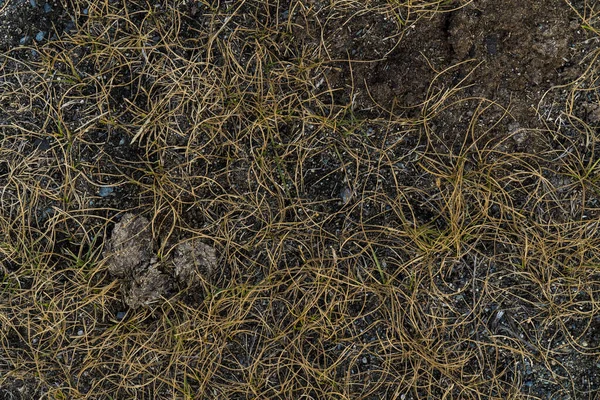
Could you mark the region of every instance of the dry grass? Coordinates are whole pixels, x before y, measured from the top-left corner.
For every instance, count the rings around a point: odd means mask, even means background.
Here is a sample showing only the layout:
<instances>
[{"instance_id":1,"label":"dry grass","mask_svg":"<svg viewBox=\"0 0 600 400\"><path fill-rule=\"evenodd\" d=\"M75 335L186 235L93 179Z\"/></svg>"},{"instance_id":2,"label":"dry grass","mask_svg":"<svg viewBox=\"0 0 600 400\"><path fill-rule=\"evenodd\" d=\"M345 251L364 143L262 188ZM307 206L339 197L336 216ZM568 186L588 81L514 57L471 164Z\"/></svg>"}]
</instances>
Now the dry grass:
<instances>
[{"instance_id":1,"label":"dry grass","mask_svg":"<svg viewBox=\"0 0 600 400\"><path fill-rule=\"evenodd\" d=\"M444 91L434 82L416 117L382 114L378 118L359 116L328 77L340 65L329 58L326 26L345 23L360 14L377 13L394 18L400 33L408 22L469 3L437 1L297 2L253 1L177 4L73 0L70 10L79 16L86 7L90 18L79 20L77 32L43 45L9 51L0 57L0 277L0 387L8 388L20 379L37 389L35 396L54 399L97 398L416 398L507 399L524 397L525 365L546 365L557 382L573 379L561 364L564 352L599 357L598 343L589 337L597 330L600 295L598 213L598 128L586 124L573 106L579 95L598 96L597 54L589 55L587 73L567 88L572 93L560 110L561 121L549 121L547 129L529 132L539 144L535 152L509 152L493 126L510 117L503 107L485 99L461 99L463 83ZM182 238L197 237L217 248L223 270L217 284L206 283L198 294L181 293L149 309L129 310L122 321L115 317L122 308L118 283L107 274L102 248L115 221L127 210L150 217L162 257ZM463 135L450 142L434 130L436 120L468 101L474 111ZM596 33L597 13L589 6L580 18ZM100 187L115 187L114 197L98 197ZM345 204L338 197L345 184L351 193ZM495 122L484 126L477 122L491 114Z\"/></svg>"}]
</instances>

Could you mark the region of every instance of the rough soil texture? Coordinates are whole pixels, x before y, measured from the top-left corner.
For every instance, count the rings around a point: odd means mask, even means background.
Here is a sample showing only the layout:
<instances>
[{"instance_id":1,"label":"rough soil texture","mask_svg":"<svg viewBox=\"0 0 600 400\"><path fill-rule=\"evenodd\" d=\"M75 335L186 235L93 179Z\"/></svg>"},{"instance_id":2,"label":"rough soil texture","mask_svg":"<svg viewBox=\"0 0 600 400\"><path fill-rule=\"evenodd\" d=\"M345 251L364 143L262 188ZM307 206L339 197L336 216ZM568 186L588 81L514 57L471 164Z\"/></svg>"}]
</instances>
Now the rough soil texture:
<instances>
[{"instance_id":1,"label":"rough soil texture","mask_svg":"<svg viewBox=\"0 0 600 400\"><path fill-rule=\"evenodd\" d=\"M189 287L197 286L201 280L212 281L217 273L217 261L216 250L212 247L197 240L180 244L174 249L174 254L172 258L172 262L174 267L174 276L181 284Z\"/></svg>"},{"instance_id":2,"label":"rough soil texture","mask_svg":"<svg viewBox=\"0 0 600 400\"><path fill-rule=\"evenodd\" d=\"M157 398L516 399L594 399L600 390L600 79L598 75L600 3L580 0L366 1L126 1L0 1L0 400L39 398Z\"/></svg>"},{"instance_id":3,"label":"rough soil texture","mask_svg":"<svg viewBox=\"0 0 600 400\"><path fill-rule=\"evenodd\" d=\"M177 282L187 289L197 289L200 281L210 279L216 271L217 261L215 249L197 240L182 243L176 246L172 257L167 257L159 261L153 251L153 241L150 223L146 218L128 213L116 224L106 247L106 255L108 270L112 275L120 280L125 304L134 309L144 306L148 307L171 294Z\"/></svg>"},{"instance_id":4,"label":"rough soil texture","mask_svg":"<svg viewBox=\"0 0 600 400\"><path fill-rule=\"evenodd\" d=\"M144 272L151 263L154 256L153 251L153 242L150 223L145 217L137 217L132 214L125 214L122 218L120 222L115 225L110 241L107 244L107 261L110 273L121 278L130 275L138 275Z\"/></svg>"},{"instance_id":5,"label":"rough soil texture","mask_svg":"<svg viewBox=\"0 0 600 400\"><path fill-rule=\"evenodd\" d=\"M356 63L340 63L340 70L330 76L333 86L354 97L354 108L359 111L378 110L378 105L401 115L415 111L438 87L464 87L460 99L475 98L489 99L506 108L510 116L503 122L514 127L537 128L544 125L536 112L545 93L553 87L569 83L581 74L583 67L577 64L595 47L584 44L586 36L576 16L564 1L554 0L539 2L501 0L473 2L455 11L437 14L414 23L403 35L399 43L392 39L397 32L392 21L385 18L368 15L353 18L351 23L335 29L331 57L335 59L348 59L347 49L353 49L350 58ZM458 135L463 131L473 112L472 102L444 114L442 130L448 135ZM347 91L348 81L353 83L352 93ZM363 60L375 60L367 64ZM557 115L543 115L549 118Z\"/></svg>"}]
</instances>

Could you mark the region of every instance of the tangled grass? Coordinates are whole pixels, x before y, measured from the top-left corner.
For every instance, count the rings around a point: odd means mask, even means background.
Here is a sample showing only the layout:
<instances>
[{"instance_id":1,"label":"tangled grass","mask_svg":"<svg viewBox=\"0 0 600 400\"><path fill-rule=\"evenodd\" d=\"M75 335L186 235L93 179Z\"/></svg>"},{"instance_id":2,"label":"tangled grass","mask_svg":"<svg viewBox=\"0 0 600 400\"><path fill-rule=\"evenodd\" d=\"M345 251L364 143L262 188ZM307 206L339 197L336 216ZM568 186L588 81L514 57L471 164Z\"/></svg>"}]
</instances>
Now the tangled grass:
<instances>
[{"instance_id":1,"label":"tangled grass","mask_svg":"<svg viewBox=\"0 0 600 400\"><path fill-rule=\"evenodd\" d=\"M425 101L411 114L360 114L353 103L354 87L337 87L329 79L342 62L329 55L328 27L345 25L358 15L383 15L393 21L399 33L389 40L401 41L411 22L470 3L439 1L254 1L197 3L91 0L74 0L64 8L78 17L77 30L44 44L17 47L0 56L0 277L0 388L7 399L11 388L24 384L23 397L66 398L418 398L505 399L525 397L529 364L548 368L550 381L585 392L572 371L572 356L589 368L598 358L600 237L598 233L598 131L577 114L576 100L585 94L598 104L597 52L583 61L590 65L581 77L563 88L569 91L558 120L546 121L546 128L525 130L536 146L529 151L513 151L506 144L522 131L505 134L494 128L510 117L508 111L491 100L461 97L465 82L449 86L437 85L448 71L441 71ZM107 272L102 249L118 216L131 211L150 217L159 255L168 255L176 242L193 236L217 248L222 271L217 284L205 283L199 293L182 292L152 307L128 311L123 319L118 283ZM449 139L436 130L436 122L466 103L473 111L462 135ZM583 24L597 34L597 12L590 6L579 13ZM101 187L114 188L111 196L99 196Z\"/></svg>"}]
</instances>

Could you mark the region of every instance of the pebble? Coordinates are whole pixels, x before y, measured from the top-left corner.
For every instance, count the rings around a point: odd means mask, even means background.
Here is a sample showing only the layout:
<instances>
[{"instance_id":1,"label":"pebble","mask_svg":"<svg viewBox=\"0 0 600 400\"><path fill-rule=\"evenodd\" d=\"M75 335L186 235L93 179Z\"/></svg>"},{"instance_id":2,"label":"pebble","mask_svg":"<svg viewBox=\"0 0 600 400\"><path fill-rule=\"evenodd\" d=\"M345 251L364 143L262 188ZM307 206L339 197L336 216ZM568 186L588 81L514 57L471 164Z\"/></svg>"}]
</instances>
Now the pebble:
<instances>
[{"instance_id":1,"label":"pebble","mask_svg":"<svg viewBox=\"0 0 600 400\"><path fill-rule=\"evenodd\" d=\"M29 2L32 7L37 7L37 3L36 0L30 0Z\"/></svg>"},{"instance_id":2,"label":"pebble","mask_svg":"<svg viewBox=\"0 0 600 400\"><path fill-rule=\"evenodd\" d=\"M342 200L343 204L347 204L351 200L352 196L352 190L348 187L346 187L342 189L340 193L340 197Z\"/></svg>"},{"instance_id":3,"label":"pebble","mask_svg":"<svg viewBox=\"0 0 600 400\"><path fill-rule=\"evenodd\" d=\"M44 31L40 31L36 34L35 39L35 40L39 42L43 40L45 37L46 33Z\"/></svg>"},{"instance_id":4,"label":"pebble","mask_svg":"<svg viewBox=\"0 0 600 400\"><path fill-rule=\"evenodd\" d=\"M126 312L122 311L118 311L120 312L117 312L116 316L117 320L123 320L126 314Z\"/></svg>"},{"instance_id":5,"label":"pebble","mask_svg":"<svg viewBox=\"0 0 600 400\"><path fill-rule=\"evenodd\" d=\"M45 3L43 7L43 11L46 13L50 13L52 11L52 7L49 3Z\"/></svg>"},{"instance_id":6,"label":"pebble","mask_svg":"<svg viewBox=\"0 0 600 400\"><path fill-rule=\"evenodd\" d=\"M113 193L114 189L112 187L108 186L104 186L99 189L99 196L102 197L106 197Z\"/></svg>"},{"instance_id":7,"label":"pebble","mask_svg":"<svg viewBox=\"0 0 600 400\"><path fill-rule=\"evenodd\" d=\"M83 336L84 332L83 330L78 330L77 335L79 336Z\"/></svg>"},{"instance_id":8,"label":"pebble","mask_svg":"<svg viewBox=\"0 0 600 400\"><path fill-rule=\"evenodd\" d=\"M20 45L25 45L29 43L31 39L31 37L29 36L25 36L21 38L19 42Z\"/></svg>"}]
</instances>

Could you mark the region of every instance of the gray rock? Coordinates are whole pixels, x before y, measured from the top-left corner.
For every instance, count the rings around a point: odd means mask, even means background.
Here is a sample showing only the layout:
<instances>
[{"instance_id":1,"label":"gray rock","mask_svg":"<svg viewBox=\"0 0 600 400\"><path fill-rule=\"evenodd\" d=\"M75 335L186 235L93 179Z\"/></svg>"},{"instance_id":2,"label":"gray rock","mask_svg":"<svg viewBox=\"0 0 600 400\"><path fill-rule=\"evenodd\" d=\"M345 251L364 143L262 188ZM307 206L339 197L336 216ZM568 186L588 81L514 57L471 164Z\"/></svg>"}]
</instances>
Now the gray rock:
<instances>
[{"instance_id":1,"label":"gray rock","mask_svg":"<svg viewBox=\"0 0 600 400\"><path fill-rule=\"evenodd\" d=\"M113 187L108 186L104 186L99 189L99 193L98 193L100 197L107 197L113 193L114 191Z\"/></svg>"}]
</instances>

